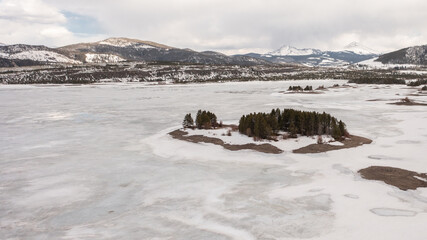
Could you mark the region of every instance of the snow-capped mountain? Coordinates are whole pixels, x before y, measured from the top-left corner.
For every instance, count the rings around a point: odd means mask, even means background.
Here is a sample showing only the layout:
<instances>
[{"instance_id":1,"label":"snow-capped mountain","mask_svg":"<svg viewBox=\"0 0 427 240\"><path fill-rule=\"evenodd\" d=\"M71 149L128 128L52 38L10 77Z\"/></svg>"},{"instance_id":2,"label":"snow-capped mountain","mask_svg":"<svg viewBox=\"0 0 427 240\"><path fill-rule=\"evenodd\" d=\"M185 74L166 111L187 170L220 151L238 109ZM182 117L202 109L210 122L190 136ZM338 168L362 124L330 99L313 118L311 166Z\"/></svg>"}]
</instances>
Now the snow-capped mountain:
<instances>
[{"instance_id":1,"label":"snow-capped mountain","mask_svg":"<svg viewBox=\"0 0 427 240\"><path fill-rule=\"evenodd\" d=\"M329 67L342 66L359 62L379 56L375 52L375 51L356 42L352 42L344 47L342 50L330 51L323 51L312 48L305 48L301 49L289 46L285 46L266 54L262 54L252 53L246 55L248 56L255 57L277 63L298 63L309 66L320 66Z\"/></svg>"},{"instance_id":2,"label":"snow-capped mountain","mask_svg":"<svg viewBox=\"0 0 427 240\"><path fill-rule=\"evenodd\" d=\"M110 45L110 46L119 47L130 47L144 49L160 48L165 49L171 49L174 47L171 47L153 42L147 41L143 41L135 39L123 38L110 38L105 40L97 42L97 44Z\"/></svg>"},{"instance_id":3,"label":"snow-capped mountain","mask_svg":"<svg viewBox=\"0 0 427 240\"><path fill-rule=\"evenodd\" d=\"M132 61L157 62L178 62L204 64L229 64L246 65L269 64L271 63L261 59L257 59L245 56L235 57L213 52L199 52L188 49L181 49L149 41L143 41L135 39L123 38L110 38L99 42L87 43L83 43L71 45L59 48L58 50L65 55L78 59L83 62L109 62Z\"/></svg>"},{"instance_id":4,"label":"snow-capped mountain","mask_svg":"<svg viewBox=\"0 0 427 240\"><path fill-rule=\"evenodd\" d=\"M43 46L21 45L23 44L0 46L0 67L40 65L47 64L73 64L96 63L115 63L128 61L135 62L173 62L203 64L232 65L254 65L278 63L298 63L310 66L341 66L356 63L379 56L375 52L375 51L355 42L346 45L342 50L336 51L322 51L318 49L310 48L298 48L286 45L274 51L264 54L260 54L254 53L243 55L228 56L217 52L208 51L204 52L199 52L188 49L181 49L149 41L125 38L110 38L96 42L75 44L57 48L50 48Z\"/></svg>"},{"instance_id":5,"label":"snow-capped mountain","mask_svg":"<svg viewBox=\"0 0 427 240\"><path fill-rule=\"evenodd\" d=\"M347 51L357 53L355 54L366 55L375 55L379 53L374 50L365 46L364 46L357 42L352 42L344 47L343 51Z\"/></svg>"},{"instance_id":6,"label":"snow-capped mountain","mask_svg":"<svg viewBox=\"0 0 427 240\"><path fill-rule=\"evenodd\" d=\"M266 55L279 56L303 56L319 54L321 53L321 51L317 49L309 48L305 48L301 49L293 47L288 45L285 45L280 48L276 50L266 54Z\"/></svg>"},{"instance_id":7,"label":"snow-capped mountain","mask_svg":"<svg viewBox=\"0 0 427 240\"><path fill-rule=\"evenodd\" d=\"M427 45L424 45L420 46L415 46L402 49L379 56L377 60L375 60L384 64L408 64L423 65L427 65Z\"/></svg>"}]
</instances>

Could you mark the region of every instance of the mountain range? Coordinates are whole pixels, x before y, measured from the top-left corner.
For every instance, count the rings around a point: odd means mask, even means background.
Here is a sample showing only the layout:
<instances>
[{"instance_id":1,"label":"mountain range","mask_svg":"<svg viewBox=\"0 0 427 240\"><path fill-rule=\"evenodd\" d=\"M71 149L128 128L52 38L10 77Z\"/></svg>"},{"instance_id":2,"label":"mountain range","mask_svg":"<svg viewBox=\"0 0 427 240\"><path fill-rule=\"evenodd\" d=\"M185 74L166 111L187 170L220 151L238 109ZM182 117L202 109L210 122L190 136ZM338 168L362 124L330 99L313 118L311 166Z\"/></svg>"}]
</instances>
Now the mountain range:
<instances>
[{"instance_id":1,"label":"mountain range","mask_svg":"<svg viewBox=\"0 0 427 240\"><path fill-rule=\"evenodd\" d=\"M223 65L241 65L245 66L296 63L308 66L334 67L352 64L375 58L382 63L417 64L427 64L427 45L402 49L388 54L380 55L375 51L356 42L350 43L341 50L327 51L311 48L305 48L301 49L286 45L274 51L264 54L256 53L228 56L218 52L210 51L199 52L189 49L183 49L152 42L126 38L111 38L96 42L75 44L57 48L51 48L44 46L18 44L14 45L5 45L0 43L0 67L30 66L52 64L80 64L103 63L134 62L172 62L196 64Z\"/></svg>"},{"instance_id":2,"label":"mountain range","mask_svg":"<svg viewBox=\"0 0 427 240\"><path fill-rule=\"evenodd\" d=\"M0 46L0 67L27 66L56 63L82 64L83 63L113 63L129 61L150 62L179 62L197 64L226 65L253 65L272 64L267 61L246 56L229 56L216 52L209 51L203 52L199 52L188 49L182 49L159 44L154 42L123 38L110 38L99 42L74 44L58 48L49 48L45 46L24 45L22 44Z\"/></svg>"},{"instance_id":3,"label":"mountain range","mask_svg":"<svg viewBox=\"0 0 427 240\"><path fill-rule=\"evenodd\" d=\"M371 49L356 42L352 42L344 47L342 50L332 51L323 51L318 49L306 48L301 49L286 45L274 51L264 54L252 53L244 55L265 60L276 63L298 63L309 66L324 66L322 67L341 66L351 64L378 57L378 53Z\"/></svg>"}]
</instances>

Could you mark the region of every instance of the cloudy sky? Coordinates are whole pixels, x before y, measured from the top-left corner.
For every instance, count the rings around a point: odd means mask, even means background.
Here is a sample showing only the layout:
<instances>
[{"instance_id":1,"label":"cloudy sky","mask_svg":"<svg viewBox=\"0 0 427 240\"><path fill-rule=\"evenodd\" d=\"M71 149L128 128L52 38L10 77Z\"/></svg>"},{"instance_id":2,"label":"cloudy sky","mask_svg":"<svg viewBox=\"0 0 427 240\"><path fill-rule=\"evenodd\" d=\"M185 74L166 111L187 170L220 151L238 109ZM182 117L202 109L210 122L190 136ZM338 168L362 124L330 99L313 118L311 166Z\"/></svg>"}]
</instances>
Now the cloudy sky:
<instances>
[{"instance_id":1,"label":"cloudy sky","mask_svg":"<svg viewBox=\"0 0 427 240\"><path fill-rule=\"evenodd\" d=\"M225 53L266 52L284 45L291 45L297 47L311 47L323 49L339 49L351 42L356 41L381 52L393 50L413 45L427 44L427 0L247 0L89 0L0 0L0 42L8 44L18 43L41 44L53 47L79 42L97 41L109 37L127 37L153 41L176 47L220 51Z\"/></svg>"}]
</instances>

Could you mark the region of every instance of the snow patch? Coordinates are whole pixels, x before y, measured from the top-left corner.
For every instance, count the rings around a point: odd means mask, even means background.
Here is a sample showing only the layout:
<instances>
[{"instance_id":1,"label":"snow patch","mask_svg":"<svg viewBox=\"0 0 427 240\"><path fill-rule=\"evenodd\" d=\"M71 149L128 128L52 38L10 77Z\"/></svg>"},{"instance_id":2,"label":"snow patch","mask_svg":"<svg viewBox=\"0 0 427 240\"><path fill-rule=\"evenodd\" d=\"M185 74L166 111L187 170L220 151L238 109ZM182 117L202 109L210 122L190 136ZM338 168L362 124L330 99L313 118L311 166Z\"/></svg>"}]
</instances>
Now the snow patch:
<instances>
[{"instance_id":1,"label":"snow patch","mask_svg":"<svg viewBox=\"0 0 427 240\"><path fill-rule=\"evenodd\" d=\"M427 179L421 177L415 176L413 177L415 178L422 181L427 182Z\"/></svg>"},{"instance_id":2,"label":"snow patch","mask_svg":"<svg viewBox=\"0 0 427 240\"><path fill-rule=\"evenodd\" d=\"M9 55L3 53L0 55L5 57L3 58L26 60L26 59L36 61L45 62L49 62L70 63L81 63L81 62L71 59L61 54L55 52L40 50L29 50L31 51L26 51Z\"/></svg>"},{"instance_id":3,"label":"snow patch","mask_svg":"<svg viewBox=\"0 0 427 240\"><path fill-rule=\"evenodd\" d=\"M126 61L126 59L124 59L116 55L110 54L97 54L89 53L85 55L86 57L86 62L91 63L116 63Z\"/></svg>"},{"instance_id":4,"label":"snow patch","mask_svg":"<svg viewBox=\"0 0 427 240\"><path fill-rule=\"evenodd\" d=\"M320 54L321 52L320 50L311 48L307 48L301 49L290 46L285 45L277 50L269 53L266 55L281 56L304 56L309 55Z\"/></svg>"},{"instance_id":5,"label":"snow patch","mask_svg":"<svg viewBox=\"0 0 427 240\"><path fill-rule=\"evenodd\" d=\"M107 39L103 41L99 42L99 44L108 45L116 47L132 47L140 49L148 49L155 48L155 47L145 44L124 39L116 38L110 38L112 39Z\"/></svg>"},{"instance_id":6,"label":"snow patch","mask_svg":"<svg viewBox=\"0 0 427 240\"><path fill-rule=\"evenodd\" d=\"M357 63L357 65L364 65L369 68L378 69L388 69L398 67L408 67L406 68L412 67L416 67L416 65L410 64L384 64L378 61L374 61L378 59L377 57L370 59L360 62Z\"/></svg>"}]
</instances>

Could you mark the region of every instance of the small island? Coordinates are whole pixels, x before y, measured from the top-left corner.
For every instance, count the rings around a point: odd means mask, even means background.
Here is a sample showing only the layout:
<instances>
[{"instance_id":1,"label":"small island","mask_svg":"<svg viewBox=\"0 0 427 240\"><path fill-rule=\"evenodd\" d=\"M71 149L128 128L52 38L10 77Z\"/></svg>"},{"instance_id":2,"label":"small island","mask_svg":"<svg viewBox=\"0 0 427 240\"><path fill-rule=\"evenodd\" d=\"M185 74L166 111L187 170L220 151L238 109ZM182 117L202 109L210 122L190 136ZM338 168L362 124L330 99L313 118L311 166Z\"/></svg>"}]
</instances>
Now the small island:
<instances>
[{"instance_id":1,"label":"small island","mask_svg":"<svg viewBox=\"0 0 427 240\"><path fill-rule=\"evenodd\" d=\"M395 105L414 106L427 106L427 103L423 103L414 101L414 100L408 98L408 97L404 97L406 98L400 99L400 101L392 103L388 103L388 104Z\"/></svg>"},{"instance_id":2,"label":"small island","mask_svg":"<svg viewBox=\"0 0 427 240\"><path fill-rule=\"evenodd\" d=\"M385 183L396 187L404 191L409 190L414 190L420 187L427 188L427 173L419 173L399 168L390 167L386 166L370 166L372 167L365 168L358 171L362 178L369 180L383 181Z\"/></svg>"},{"instance_id":3,"label":"small island","mask_svg":"<svg viewBox=\"0 0 427 240\"><path fill-rule=\"evenodd\" d=\"M239 125L225 124L217 118L215 114L209 111L203 110L198 110L195 121L190 113L186 114L182 124L183 128L168 133L175 139L196 143L208 143L221 146L231 151L246 150L252 150L265 153L279 154L285 151L280 147L293 139L298 143L300 138L305 140L301 144L308 143L297 149L292 149L292 153L317 153L348 148L352 148L373 142L366 138L350 135L344 122L324 112L323 113L294 110L295 109L273 109L268 113L252 113L242 116L239 121Z\"/></svg>"},{"instance_id":4,"label":"small island","mask_svg":"<svg viewBox=\"0 0 427 240\"><path fill-rule=\"evenodd\" d=\"M298 85L299 86L289 86L289 87L287 91L282 91L282 93L287 94L321 94L324 92L318 91L314 91L312 86L308 86L308 85L305 87L304 88ZM322 90L320 89L315 89L318 90Z\"/></svg>"}]
</instances>

